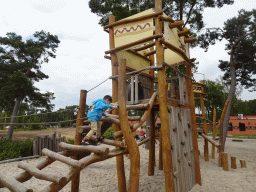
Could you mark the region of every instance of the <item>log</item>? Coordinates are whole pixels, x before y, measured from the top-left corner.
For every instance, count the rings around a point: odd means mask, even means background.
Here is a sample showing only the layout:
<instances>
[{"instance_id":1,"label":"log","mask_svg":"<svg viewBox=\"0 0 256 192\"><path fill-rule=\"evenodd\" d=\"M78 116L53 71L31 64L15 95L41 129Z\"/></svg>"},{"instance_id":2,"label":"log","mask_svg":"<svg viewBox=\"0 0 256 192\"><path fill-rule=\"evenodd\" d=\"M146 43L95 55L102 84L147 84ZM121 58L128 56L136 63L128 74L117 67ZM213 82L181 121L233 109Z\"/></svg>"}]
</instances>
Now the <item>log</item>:
<instances>
[{"instance_id":1,"label":"log","mask_svg":"<svg viewBox=\"0 0 256 192\"><path fill-rule=\"evenodd\" d=\"M156 98L157 94L156 92L154 93L153 94L149 102L150 103L145 104L148 105L149 105L149 107L145 112L143 116L142 116L140 121L135 123L132 128L132 132L136 131L146 120L150 114L150 112L153 106L155 98ZM115 139L116 138L123 136L121 135L123 135L122 131L118 131L113 134Z\"/></svg>"},{"instance_id":2,"label":"log","mask_svg":"<svg viewBox=\"0 0 256 192\"><path fill-rule=\"evenodd\" d=\"M215 134L216 130L216 109L214 109L213 114L213 141L215 141L216 133ZM216 146L212 145L212 159L216 158L215 157L215 147Z\"/></svg>"},{"instance_id":3,"label":"log","mask_svg":"<svg viewBox=\"0 0 256 192\"><path fill-rule=\"evenodd\" d=\"M190 29L185 29L185 30L178 32L178 36L180 36L178 37L188 35L190 33Z\"/></svg>"},{"instance_id":4,"label":"log","mask_svg":"<svg viewBox=\"0 0 256 192\"><path fill-rule=\"evenodd\" d=\"M89 125L85 125L87 126L80 126L77 128L77 132L81 134L84 132L85 132L91 129L91 126Z\"/></svg>"},{"instance_id":5,"label":"log","mask_svg":"<svg viewBox=\"0 0 256 192\"><path fill-rule=\"evenodd\" d=\"M62 184L66 182L67 180L67 178L59 175L50 173L46 173L42 171L35 167L30 167L27 163L19 162L18 167L25 170L31 175L32 175L38 179L40 179L52 182L56 184Z\"/></svg>"},{"instance_id":6,"label":"log","mask_svg":"<svg viewBox=\"0 0 256 192\"><path fill-rule=\"evenodd\" d=\"M156 50L153 50L149 52L144 54L144 56L148 56L152 55L156 53Z\"/></svg>"},{"instance_id":7,"label":"log","mask_svg":"<svg viewBox=\"0 0 256 192\"><path fill-rule=\"evenodd\" d=\"M45 191L50 192L60 191L74 176L84 168L89 165L100 161L103 161L110 158L117 156L121 156L125 154L128 154L128 150L124 149L123 150L117 149L113 149L115 150L111 150L109 154L104 156L102 155L97 155L93 153L90 155L80 160L81 162L84 166L81 168L73 168L66 174L67 180L67 182L61 185L57 185L53 183L48 186L47 186L42 190L40 191L47 192Z\"/></svg>"},{"instance_id":8,"label":"log","mask_svg":"<svg viewBox=\"0 0 256 192\"><path fill-rule=\"evenodd\" d=\"M236 162L236 157L231 157L231 168L233 169L237 169Z\"/></svg>"},{"instance_id":9,"label":"log","mask_svg":"<svg viewBox=\"0 0 256 192\"><path fill-rule=\"evenodd\" d=\"M59 154L60 153L56 153L49 150L45 148L42 150L42 154L43 154L51 158L62 162L71 166L77 167L81 168L82 166L82 164L78 161L64 156Z\"/></svg>"},{"instance_id":10,"label":"log","mask_svg":"<svg viewBox=\"0 0 256 192\"><path fill-rule=\"evenodd\" d=\"M201 133L201 136L215 146L215 147L220 148L220 144L213 140L208 136L203 133Z\"/></svg>"},{"instance_id":11,"label":"log","mask_svg":"<svg viewBox=\"0 0 256 192\"><path fill-rule=\"evenodd\" d=\"M132 110L147 109L149 107L149 103L145 103L147 104L143 104L131 105L126 105L126 109L128 110Z\"/></svg>"},{"instance_id":12,"label":"log","mask_svg":"<svg viewBox=\"0 0 256 192\"><path fill-rule=\"evenodd\" d=\"M160 42L162 43L170 49L177 53L186 61L191 65L193 65L193 63L191 61L182 50L167 42L161 39Z\"/></svg>"},{"instance_id":13,"label":"log","mask_svg":"<svg viewBox=\"0 0 256 192\"><path fill-rule=\"evenodd\" d=\"M228 158L227 153L222 153L223 169L225 171L229 171L228 160Z\"/></svg>"},{"instance_id":14,"label":"log","mask_svg":"<svg viewBox=\"0 0 256 192\"><path fill-rule=\"evenodd\" d=\"M129 19L124 19L110 24L103 27L105 29L116 26L124 24L138 21L143 20L150 18L155 17L159 15L161 15L164 13L162 12L156 12L158 13L154 13L150 14L135 18Z\"/></svg>"},{"instance_id":15,"label":"log","mask_svg":"<svg viewBox=\"0 0 256 192\"><path fill-rule=\"evenodd\" d=\"M126 182L124 164L124 160L122 155L116 157L116 164L118 184L118 191L121 192L126 192ZM118 75L118 59L116 53L112 53L111 56L111 62L112 76ZM112 97L113 103L117 102L118 100L118 83L117 79L112 79ZM111 49L115 48L114 33L114 28L112 27L110 28L109 29L109 39L110 49ZM109 17L109 24L111 24L115 23L115 16L111 15ZM119 125L113 123L114 131L118 131L121 130ZM114 115L118 115L118 109L114 109L113 112ZM118 141L120 141L123 139L119 138L118 137Z\"/></svg>"},{"instance_id":16,"label":"log","mask_svg":"<svg viewBox=\"0 0 256 192\"><path fill-rule=\"evenodd\" d=\"M141 119L141 116L128 116L128 120L135 121L137 121ZM118 119L119 119L119 115L105 114L107 118L108 117Z\"/></svg>"},{"instance_id":17,"label":"log","mask_svg":"<svg viewBox=\"0 0 256 192\"><path fill-rule=\"evenodd\" d=\"M197 41L197 38L189 37L190 38L185 38L184 41L186 43L191 43Z\"/></svg>"},{"instance_id":18,"label":"log","mask_svg":"<svg viewBox=\"0 0 256 192\"><path fill-rule=\"evenodd\" d=\"M176 22L170 17L168 17L164 16L166 17L163 16L158 17L160 18L160 20L164 21L168 21L172 23Z\"/></svg>"},{"instance_id":19,"label":"log","mask_svg":"<svg viewBox=\"0 0 256 192\"><path fill-rule=\"evenodd\" d=\"M114 124L120 125L120 120L118 119L113 118L109 117L102 116L101 120L100 121L105 122L116 123Z\"/></svg>"},{"instance_id":20,"label":"log","mask_svg":"<svg viewBox=\"0 0 256 192\"><path fill-rule=\"evenodd\" d=\"M101 140L101 144L102 143L118 147L123 148L125 148L126 147L124 142L120 141L106 139L102 139L104 140ZM96 140L96 136L92 136L91 139Z\"/></svg>"},{"instance_id":21,"label":"log","mask_svg":"<svg viewBox=\"0 0 256 192\"><path fill-rule=\"evenodd\" d=\"M30 179L31 179L32 176L25 171L26 172L23 172L13 177L15 179L20 182L24 182ZM44 168L54 162L55 160L48 157L49 158L44 159L35 166L40 170ZM60 154L65 156L69 156L72 154L66 151L63 152L60 153ZM1 183L0 181L0 188L4 187L5 186L1 184Z\"/></svg>"},{"instance_id":22,"label":"log","mask_svg":"<svg viewBox=\"0 0 256 192\"><path fill-rule=\"evenodd\" d=\"M142 141L138 143L138 146L143 145L141 144L147 143L150 139L150 137L147 138Z\"/></svg>"},{"instance_id":23,"label":"log","mask_svg":"<svg viewBox=\"0 0 256 192\"><path fill-rule=\"evenodd\" d=\"M96 146L90 145L75 145L69 144L62 142L60 144L59 142L59 147L63 149L72 151L81 152L93 152L98 154L102 154L105 155L109 153L109 148Z\"/></svg>"},{"instance_id":24,"label":"log","mask_svg":"<svg viewBox=\"0 0 256 192\"><path fill-rule=\"evenodd\" d=\"M41 157L39 155L35 155L33 156L21 157L13 159L11 159L0 161L0 164L13 162L18 161L20 161L30 159L37 158Z\"/></svg>"},{"instance_id":25,"label":"log","mask_svg":"<svg viewBox=\"0 0 256 192\"><path fill-rule=\"evenodd\" d=\"M153 43L149 43L140 47L134 48L131 50L136 51L140 51L154 46L155 44L155 42L151 42Z\"/></svg>"},{"instance_id":26,"label":"log","mask_svg":"<svg viewBox=\"0 0 256 192\"><path fill-rule=\"evenodd\" d=\"M0 173L0 183L12 191L17 192L33 192L33 190L32 189L28 189L24 186L18 181L14 178L5 173L5 174Z\"/></svg>"},{"instance_id":27,"label":"log","mask_svg":"<svg viewBox=\"0 0 256 192\"><path fill-rule=\"evenodd\" d=\"M246 164L245 160L240 160L241 168L246 168Z\"/></svg>"},{"instance_id":28,"label":"log","mask_svg":"<svg viewBox=\"0 0 256 192\"><path fill-rule=\"evenodd\" d=\"M184 22L185 21L182 20L172 23L169 24L170 29L180 26L181 28L183 24L184 26Z\"/></svg>"},{"instance_id":29,"label":"log","mask_svg":"<svg viewBox=\"0 0 256 192\"><path fill-rule=\"evenodd\" d=\"M139 44L141 44L145 42L151 41L151 40L163 37L163 35L161 34L159 35L153 35L149 37L144 38L137 41L133 42L120 46L116 48L110 49L112 50L105 51L105 54L109 54L113 53L129 48Z\"/></svg>"},{"instance_id":30,"label":"log","mask_svg":"<svg viewBox=\"0 0 256 192\"><path fill-rule=\"evenodd\" d=\"M140 154L138 146L136 142L133 137L133 135L130 129L127 116L128 116L126 105L125 95L126 91L125 92L126 84L126 79L125 75L126 69L126 60L124 59L120 59L119 61L118 74L119 72L118 83L118 96L119 106L120 126L121 126L125 141L127 145L127 148L129 152L130 160L130 174L128 192L133 192L138 191L139 187L140 167Z\"/></svg>"}]
</instances>

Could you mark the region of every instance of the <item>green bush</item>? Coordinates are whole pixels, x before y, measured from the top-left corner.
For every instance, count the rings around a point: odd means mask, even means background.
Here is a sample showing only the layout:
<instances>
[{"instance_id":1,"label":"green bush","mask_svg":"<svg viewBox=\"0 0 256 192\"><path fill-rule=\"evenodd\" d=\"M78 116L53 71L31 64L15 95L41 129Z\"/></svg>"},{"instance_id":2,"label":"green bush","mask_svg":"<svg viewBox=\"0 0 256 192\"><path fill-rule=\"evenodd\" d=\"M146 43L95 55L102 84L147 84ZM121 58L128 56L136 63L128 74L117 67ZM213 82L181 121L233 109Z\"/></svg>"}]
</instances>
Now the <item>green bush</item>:
<instances>
[{"instance_id":1,"label":"green bush","mask_svg":"<svg viewBox=\"0 0 256 192\"><path fill-rule=\"evenodd\" d=\"M25 141L20 141L6 140L0 141L0 161L8 159L12 159L20 157L32 156L33 154L33 141L29 139Z\"/></svg>"},{"instance_id":2,"label":"green bush","mask_svg":"<svg viewBox=\"0 0 256 192\"><path fill-rule=\"evenodd\" d=\"M107 139L114 140L113 134L114 132L114 127L113 126L111 127L105 132L103 136Z\"/></svg>"},{"instance_id":3,"label":"green bush","mask_svg":"<svg viewBox=\"0 0 256 192\"><path fill-rule=\"evenodd\" d=\"M70 139L69 139L65 142L69 144L74 144L74 140Z\"/></svg>"}]
</instances>

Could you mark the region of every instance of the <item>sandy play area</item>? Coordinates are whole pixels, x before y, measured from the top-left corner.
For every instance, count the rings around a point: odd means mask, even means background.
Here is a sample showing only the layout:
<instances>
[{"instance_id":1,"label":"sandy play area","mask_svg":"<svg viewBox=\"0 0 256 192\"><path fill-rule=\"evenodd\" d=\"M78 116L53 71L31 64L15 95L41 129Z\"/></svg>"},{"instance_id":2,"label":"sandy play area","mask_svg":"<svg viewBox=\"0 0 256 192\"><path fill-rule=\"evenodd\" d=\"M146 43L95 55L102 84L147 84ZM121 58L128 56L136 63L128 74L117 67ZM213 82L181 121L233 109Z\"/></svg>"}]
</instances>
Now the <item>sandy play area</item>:
<instances>
[{"instance_id":1,"label":"sandy play area","mask_svg":"<svg viewBox=\"0 0 256 192\"><path fill-rule=\"evenodd\" d=\"M205 162L203 156L203 140L199 138L199 148L201 152L200 161L202 180L203 186L196 185L189 191L194 192L247 192L256 191L256 140L245 140L242 142L234 142L229 139L227 141L226 148L229 158L229 168L230 166L230 156L235 156L237 159L237 169L230 169L230 171L223 171L221 167L218 167L218 152L215 159L210 158L210 162ZM115 158L113 158L89 166L81 172L80 191L83 192L101 192L118 191L117 186L117 182ZM157 165L155 169L155 176L147 176L148 156L148 152L143 145L140 146L141 160L140 189L139 191L146 192L158 192L165 191L164 182L164 172L158 170L158 156L157 159ZM0 164L0 169L1 173L6 173L13 175L23 171L17 167L18 162L12 162L14 163ZM64 174L69 169L66 165L59 162L56 162L44 169L46 172L62 173ZM31 187L34 191L38 191L51 183L33 178L23 184ZM126 177L128 181L129 175L129 159L125 158ZM28 162L33 166L45 157L42 157L38 159L27 160L24 162ZM239 160L245 160L246 162L247 168L241 168L240 165ZM70 183L60 191L65 192L70 192ZM1 192L5 192L10 190L4 189L0 189ZM158 144L157 146L157 155L158 153Z\"/></svg>"}]
</instances>

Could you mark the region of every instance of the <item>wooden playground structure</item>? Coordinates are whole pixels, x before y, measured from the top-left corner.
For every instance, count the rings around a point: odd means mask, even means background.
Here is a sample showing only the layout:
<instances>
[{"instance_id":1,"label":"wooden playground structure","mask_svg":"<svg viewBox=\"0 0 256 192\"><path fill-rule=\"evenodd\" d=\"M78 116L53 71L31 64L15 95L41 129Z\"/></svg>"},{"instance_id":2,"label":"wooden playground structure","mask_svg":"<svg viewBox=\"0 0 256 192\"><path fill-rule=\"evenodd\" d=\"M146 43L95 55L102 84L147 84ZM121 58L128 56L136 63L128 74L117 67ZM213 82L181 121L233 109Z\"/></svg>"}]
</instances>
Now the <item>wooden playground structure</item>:
<instances>
[{"instance_id":1,"label":"wooden playground structure","mask_svg":"<svg viewBox=\"0 0 256 192\"><path fill-rule=\"evenodd\" d=\"M67 183L71 182L71 192L79 192L80 171L91 164L111 158L116 156L118 186L119 192L130 191L139 192L140 159L139 145L149 141L149 154L148 175L154 175L155 163L155 119L156 113L160 112L161 125L159 138L160 142L160 161L163 165L166 191L187 192L197 183L201 185L201 178L199 160L195 108L192 75L193 60L189 57L189 44L197 39L189 36L190 30L182 27L184 21L175 21L163 13L161 0L155 0L155 12L150 9L119 21L115 21L114 15L109 15L109 25L105 26L104 30L109 33L110 50L104 52L111 55L104 57L111 60L112 68L112 91L113 105L118 105L119 109L114 109L111 115L110 110L106 111L106 115L102 120L102 133L113 123L115 140L102 139L102 143L117 147L113 150L100 146L81 146L82 137L90 128L89 122L84 120L87 91L81 90L78 115L76 123L76 129L75 146L63 142L58 145L65 151L58 153L43 148L42 153L47 157L34 167L22 162L18 165L24 172L15 176L11 176L0 174L0 187L6 187L12 191L32 191L21 184L33 177L53 182L40 191L60 191ZM43 169L55 161L61 161L71 167L63 176L44 172ZM132 135L146 120L150 130L150 137L138 144ZM124 170L124 154L129 154L130 162L130 172L129 185L127 188ZM201 134L205 139L205 154L208 154L208 141L217 146L216 142L212 143L207 134L207 129ZM142 116L128 116L127 110L140 110L144 112ZM166 77L165 68L172 68L172 76ZM186 73L182 73L177 70L178 65L184 65ZM128 119L137 121L134 125L130 126ZM130 85L130 93L127 92Z\"/></svg>"}]
</instances>

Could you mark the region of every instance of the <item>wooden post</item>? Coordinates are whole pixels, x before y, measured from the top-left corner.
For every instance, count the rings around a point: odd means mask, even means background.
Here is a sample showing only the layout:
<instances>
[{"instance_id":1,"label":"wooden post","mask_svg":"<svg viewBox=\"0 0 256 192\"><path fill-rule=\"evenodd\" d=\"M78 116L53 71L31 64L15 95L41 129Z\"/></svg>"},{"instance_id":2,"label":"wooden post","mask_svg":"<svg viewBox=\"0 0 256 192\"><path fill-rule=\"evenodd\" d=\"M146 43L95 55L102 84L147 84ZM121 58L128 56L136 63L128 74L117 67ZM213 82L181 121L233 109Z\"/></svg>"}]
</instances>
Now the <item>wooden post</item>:
<instances>
[{"instance_id":1,"label":"wooden post","mask_svg":"<svg viewBox=\"0 0 256 192\"><path fill-rule=\"evenodd\" d=\"M116 157L117 169L118 187L118 191L121 192L126 192L126 181L125 177L124 160L123 155L121 155ZM112 76L117 75L118 75L118 61L116 53L111 53L111 58L112 72ZM112 79L112 102L114 103L118 101L118 80L116 79ZM115 48L114 39L114 29L115 28L111 27L109 29L109 35L110 49L111 49ZM111 24L115 23L115 16L111 15L109 17L109 24ZM113 125L114 129L115 132L122 130L119 128L121 127L116 124ZM118 109L114 109L112 114L114 115L118 115ZM115 140L119 141L122 141L122 138L118 138Z\"/></svg>"},{"instance_id":2,"label":"wooden post","mask_svg":"<svg viewBox=\"0 0 256 192\"><path fill-rule=\"evenodd\" d=\"M200 186L201 184L201 177L200 168L198 144L197 136L195 110L195 105L193 89L192 81L190 79L186 79L187 83L188 95L189 95L190 109L191 118L193 142L194 155L195 165L196 183L198 183ZM191 66L187 61L186 64L186 74L188 77L192 77L192 71Z\"/></svg>"},{"instance_id":3,"label":"wooden post","mask_svg":"<svg viewBox=\"0 0 256 192\"><path fill-rule=\"evenodd\" d=\"M246 168L246 164L245 160L240 160L241 168Z\"/></svg>"},{"instance_id":4,"label":"wooden post","mask_svg":"<svg viewBox=\"0 0 256 192\"><path fill-rule=\"evenodd\" d=\"M236 157L231 157L231 168L233 169L237 169L236 162Z\"/></svg>"},{"instance_id":5,"label":"wooden post","mask_svg":"<svg viewBox=\"0 0 256 192\"><path fill-rule=\"evenodd\" d=\"M227 153L222 153L222 156L223 168L224 171L229 171L228 160L228 158Z\"/></svg>"},{"instance_id":6,"label":"wooden post","mask_svg":"<svg viewBox=\"0 0 256 192\"><path fill-rule=\"evenodd\" d=\"M213 114L213 138L214 142L215 140L216 135L215 137L216 132L215 134L216 128L216 109L214 109ZM212 145L212 159L216 158L215 157L215 147L216 146Z\"/></svg>"},{"instance_id":7,"label":"wooden post","mask_svg":"<svg viewBox=\"0 0 256 192\"><path fill-rule=\"evenodd\" d=\"M84 119L80 119L78 118L83 118L85 113L86 98L87 94L87 90L81 90L80 93L79 110L78 109L77 119L79 119L80 120L76 120L76 131L75 140L74 144L76 145L80 145L82 140L82 134L80 133L78 133L78 127L83 125ZM71 184L71 192L78 192L79 190L80 173L79 173L72 179ZM77 159L78 159L78 156L75 156L72 158ZM58 145L56 147L58 150Z\"/></svg>"},{"instance_id":8,"label":"wooden post","mask_svg":"<svg viewBox=\"0 0 256 192\"><path fill-rule=\"evenodd\" d=\"M226 100L222 113L220 121L219 132L220 142L220 146L221 144L219 151L219 159L218 166L222 166L222 152L224 152L224 148L223 135L223 123L226 112L229 102L230 101Z\"/></svg>"},{"instance_id":9,"label":"wooden post","mask_svg":"<svg viewBox=\"0 0 256 192\"><path fill-rule=\"evenodd\" d=\"M162 138L161 133L161 129L160 127L159 141L159 170L163 170L163 159L162 156L163 158L162 151Z\"/></svg>"},{"instance_id":10,"label":"wooden post","mask_svg":"<svg viewBox=\"0 0 256 192\"><path fill-rule=\"evenodd\" d=\"M126 69L126 61L125 59L121 59L120 61L119 59L119 68L118 73L119 71L118 82L118 92L119 112L120 122L124 137L129 152L130 162L130 173L129 186L128 191L131 192L138 192L139 186L140 166L140 154L138 146L134 138L133 139L133 134L131 131L130 126L128 120L128 115L126 107L125 95L126 81L126 75L125 77Z\"/></svg>"},{"instance_id":11,"label":"wooden post","mask_svg":"<svg viewBox=\"0 0 256 192\"><path fill-rule=\"evenodd\" d=\"M161 128L162 144L163 156L163 160L165 179L165 187L166 191L175 191L174 186L174 180L172 162L171 142L170 140L169 121L167 105L167 86L165 72L165 67L162 68L162 69L158 71L158 81L159 101L159 105L161 121ZM164 61L164 48L161 43L160 39L156 39L156 56L157 64L158 66L162 66ZM160 18L160 16L159 16L155 18L155 34L157 35L161 35L163 34L162 27L162 22ZM162 1L160 0L155 0L155 12L159 12L162 11Z\"/></svg>"},{"instance_id":12,"label":"wooden post","mask_svg":"<svg viewBox=\"0 0 256 192\"><path fill-rule=\"evenodd\" d=\"M155 143L156 139L155 130L155 112L156 111L152 110L150 116L150 133L149 150L149 158L148 173L149 177L150 175L154 175L154 167L156 163L155 158ZM154 73L155 69L151 69L150 71L150 75L154 78L151 79L151 85L150 96L154 95L153 94L154 88L154 80L155 82ZM154 66L154 55L151 55L149 56L150 60L150 66ZM155 49L152 47L150 47L150 51L152 51Z\"/></svg>"},{"instance_id":13,"label":"wooden post","mask_svg":"<svg viewBox=\"0 0 256 192\"><path fill-rule=\"evenodd\" d=\"M203 124L204 134L207 135L208 129L207 130L207 125L205 113L204 101L203 94L200 94L200 99L202 114L203 120ZM205 146L204 151L204 153L205 161L207 161L208 163L209 159L208 143L208 142L205 138L204 140ZM204 86L202 86L202 93L204 93Z\"/></svg>"},{"instance_id":14,"label":"wooden post","mask_svg":"<svg viewBox=\"0 0 256 192\"><path fill-rule=\"evenodd\" d=\"M148 172L148 176L154 175L155 159L155 121L154 123L155 117L155 113L152 109L150 116L150 133L149 150L149 157Z\"/></svg>"}]
</instances>

